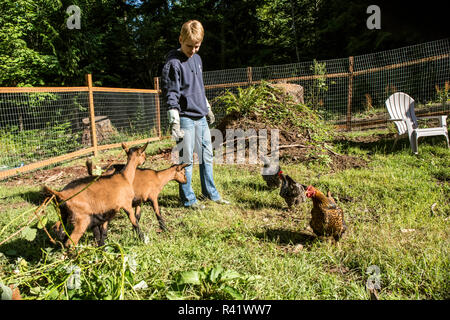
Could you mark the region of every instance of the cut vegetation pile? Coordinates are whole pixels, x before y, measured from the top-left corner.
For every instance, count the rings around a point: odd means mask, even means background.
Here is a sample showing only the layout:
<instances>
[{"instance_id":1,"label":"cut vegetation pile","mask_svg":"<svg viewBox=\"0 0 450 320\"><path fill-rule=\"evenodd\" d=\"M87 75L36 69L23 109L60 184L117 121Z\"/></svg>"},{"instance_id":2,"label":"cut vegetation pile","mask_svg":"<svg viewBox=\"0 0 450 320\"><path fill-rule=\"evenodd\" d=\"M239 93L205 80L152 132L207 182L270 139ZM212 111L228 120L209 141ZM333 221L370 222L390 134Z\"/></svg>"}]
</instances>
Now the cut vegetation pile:
<instances>
[{"instance_id":1,"label":"cut vegetation pile","mask_svg":"<svg viewBox=\"0 0 450 320\"><path fill-rule=\"evenodd\" d=\"M279 129L279 144L280 158L288 162L299 162L308 163L314 161L330 166L333 170L339 170L356 167L362 167L367 164L363 159L339 154L333 150L334 130L331 124L327 123L313 110L307 104L301 103L302 86L287 84L281 84L273 85L263 81L260 85L237 89L237 93L227 91L215 99L214 103L216 107L221 107L226 111L226 115L216 127L225 135L226 129L241 129L245 131L253 128L257 132L262 129L267 129L268 150L271 151L270 142L270 129ZM296 86L299 90L293 90Z\"/></svg>"}]
</instances>

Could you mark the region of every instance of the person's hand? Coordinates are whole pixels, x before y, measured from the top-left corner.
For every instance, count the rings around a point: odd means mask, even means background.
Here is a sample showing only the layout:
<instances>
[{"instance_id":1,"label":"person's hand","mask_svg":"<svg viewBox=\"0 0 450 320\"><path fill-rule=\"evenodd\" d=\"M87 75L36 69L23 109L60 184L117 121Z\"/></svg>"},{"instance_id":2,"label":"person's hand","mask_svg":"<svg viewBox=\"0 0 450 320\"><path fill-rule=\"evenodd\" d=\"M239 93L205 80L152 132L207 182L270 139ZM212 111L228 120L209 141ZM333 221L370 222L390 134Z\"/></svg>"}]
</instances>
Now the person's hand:
<instances>
[{"instance_id":1,"label":"person's hand","mask_svg":"<svg viewBox=\"0 0 450 320\"><path fill-rule=\"evenodd\" d=\"M175 123L171 125L171 133L173 138L178 141L184 137L184 132L181 130L180 125L179 123Z\"/></svg>"},{"instance_id":2,"label":"person's hand","mask_svg":"<svg viewBox=\"0 0 450 320\"><path fill-rule=\"evenodd\" d=\"M181 130L180 125L179 113L178 110L174 109L170 109L168 112L169 125L170 127L172 137L177 141L183 138L185 133Z\"/></svg>"},{"instance_id":3,"label":"person's hand","mask_svg":"<svg viewBox=\"0 0 450 320\"><path fill-rule=\"evenodd\" d=\"M209 123L209 124L213 124L215 121L215 117L211 109L209 109L209 111L207 115L207 119Z\"/></svg>"},{"instance_id":4,"label":"person's hand","mask_svg":"<svg viewBox=\"0 0 450 320\"><path fill-rule=\"evenodd\" d=\"M206 103L208 108L208 112L207 116L206 116L209 123L209 124L213 124L215 121L215 117L213 112L212 111L211 105L210 105L208 100L206 98Z\"/></svg>"}]
</instances>

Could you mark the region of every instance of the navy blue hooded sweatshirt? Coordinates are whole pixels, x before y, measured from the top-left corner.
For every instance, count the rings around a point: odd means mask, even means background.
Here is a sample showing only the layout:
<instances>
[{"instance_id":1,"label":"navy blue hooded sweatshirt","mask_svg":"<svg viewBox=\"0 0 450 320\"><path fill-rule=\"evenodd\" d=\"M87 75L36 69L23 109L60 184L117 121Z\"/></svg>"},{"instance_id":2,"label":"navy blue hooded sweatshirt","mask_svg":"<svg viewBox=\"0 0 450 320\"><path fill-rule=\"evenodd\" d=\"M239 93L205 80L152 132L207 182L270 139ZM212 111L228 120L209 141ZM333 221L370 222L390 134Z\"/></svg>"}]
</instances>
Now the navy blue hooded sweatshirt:
<instances>
[{"instance_id":1,"label":"navy blue hooded sweatshirt","mask_svg":"<svg viewBox=\"0 0 450 320\"><path fill-rule=\"evenodd\" d=\"M199 55L195 53L190 59L179 49L175 50L171 50L168 54L162 72L162 91L168 105L168 109L178 109L180 116L194 118L199 118L208 114L208 108L206 102L205 92L203 80L202 61Z\"/></svg>"}]
</instances>

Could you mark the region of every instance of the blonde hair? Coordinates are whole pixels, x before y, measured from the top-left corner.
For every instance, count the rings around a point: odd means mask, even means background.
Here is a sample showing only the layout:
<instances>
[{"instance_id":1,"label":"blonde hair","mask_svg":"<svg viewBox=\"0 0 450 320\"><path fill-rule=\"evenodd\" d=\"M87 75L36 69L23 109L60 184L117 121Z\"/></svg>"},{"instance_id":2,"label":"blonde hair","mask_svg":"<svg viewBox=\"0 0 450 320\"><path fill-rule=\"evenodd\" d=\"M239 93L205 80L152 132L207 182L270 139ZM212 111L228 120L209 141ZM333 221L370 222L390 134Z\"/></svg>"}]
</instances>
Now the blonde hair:
<instances>
[{"instance_id":1,"label":"blonde hair","mask_svg":"<svg viewBox=\"0 0 450 320\"><path fill-rule=\"evenodd\" d=\"M191 40L195 42L202 42L203 40L204 34L204 30L202 25L199 21L195 20L189 20L183 24L180 33L180 37L182 41L189 40Z\"/></svg>"}]
</instances>

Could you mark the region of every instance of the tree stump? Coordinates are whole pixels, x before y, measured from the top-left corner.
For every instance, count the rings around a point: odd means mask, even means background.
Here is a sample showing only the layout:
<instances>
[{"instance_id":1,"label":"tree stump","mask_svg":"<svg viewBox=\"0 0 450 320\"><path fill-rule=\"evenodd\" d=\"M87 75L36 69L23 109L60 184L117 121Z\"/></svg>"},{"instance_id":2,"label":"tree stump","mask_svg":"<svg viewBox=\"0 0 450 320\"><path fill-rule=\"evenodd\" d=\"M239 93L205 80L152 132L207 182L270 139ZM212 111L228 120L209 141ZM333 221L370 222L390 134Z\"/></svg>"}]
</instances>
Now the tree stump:
<instances>
[{"instance_id":1,"label":"tree stump","mask_svg":"<svg viewBox=\"0 0 450 320\"><path fill-rule=\"evenodd\" d=\"M270 85L274 87L283 90L283 92L289 95L294 99L295 103L299 103L304 104L304 89L301 85L288 83L276 83Z\"/></svg>"},{"instance_id":2,"label":"tree stump","mask_svg":"<svg viewBox=\"0 0 450 320\"><path fill-rule=\"evenodd\" d=\"M97 143L101 143L103 141L108 139L112 136L118 133L116 129L112 126L111 122L107 116L95 116L95 122L97 139ZM90 118L83 118L82 121L83 125L82 144L85 145L92 145L91 136Z\"/></svg>"}]
</instances>

